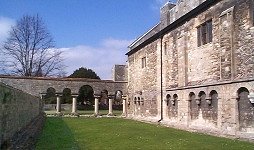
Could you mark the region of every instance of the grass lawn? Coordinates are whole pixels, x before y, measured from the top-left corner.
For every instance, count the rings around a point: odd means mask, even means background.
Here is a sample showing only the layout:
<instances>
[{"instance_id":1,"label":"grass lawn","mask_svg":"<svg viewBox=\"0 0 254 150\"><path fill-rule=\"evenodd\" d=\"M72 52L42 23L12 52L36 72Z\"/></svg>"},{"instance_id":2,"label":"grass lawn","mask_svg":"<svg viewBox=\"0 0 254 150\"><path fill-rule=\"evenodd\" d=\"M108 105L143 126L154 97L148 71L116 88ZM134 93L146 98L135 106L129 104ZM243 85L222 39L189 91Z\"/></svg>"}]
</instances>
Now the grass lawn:
<instances>
[{"instance_id":1,"label":"grass lawn","mask_svg":"<svg viewBox=\"0 0 254 150\"><path fill-rule=\"evenodd\" d=\"M254 150L254 144L252 143L215 137L207 135L183 131L145 123L130 120L115 118L81 118L47 118L45 126L42 134L37 142L36 149L47 150L63 150L74 149L72 150L80 149L99 150L103 149L114 150L131 150L133 149L156 150L164 149L181 150L187 149L200 150Z\"/></svg>"}]
</instances>

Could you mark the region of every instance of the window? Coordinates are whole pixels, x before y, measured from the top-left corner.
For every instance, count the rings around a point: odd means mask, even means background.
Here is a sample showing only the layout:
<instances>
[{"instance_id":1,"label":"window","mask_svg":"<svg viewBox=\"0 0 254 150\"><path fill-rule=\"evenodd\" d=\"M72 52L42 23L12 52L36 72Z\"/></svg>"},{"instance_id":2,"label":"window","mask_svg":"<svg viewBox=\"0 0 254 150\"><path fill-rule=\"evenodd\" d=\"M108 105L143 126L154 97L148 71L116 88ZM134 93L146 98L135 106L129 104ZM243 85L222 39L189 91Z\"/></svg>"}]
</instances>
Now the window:
<instances>
[{"instance_id":1,"label":"window","mask_svg":"<svg viewBox=\"0 0 254 150\"><path fill-rule=\"evenodd\" d=\"M142 60L142 68L145 68L146 66L146 57L143 57Z\"/></svg>"},{"instance_id":2,"label":"window","mask_svg":"<svg viewBox=\"0 0 254 150\"><path fill-rule=\"evenodd\" d=\"M197 27L197 34L198 42L198 46L204 45L208 43L212 42L212 20L210 20Z\"/></svg>"}]
</instances>

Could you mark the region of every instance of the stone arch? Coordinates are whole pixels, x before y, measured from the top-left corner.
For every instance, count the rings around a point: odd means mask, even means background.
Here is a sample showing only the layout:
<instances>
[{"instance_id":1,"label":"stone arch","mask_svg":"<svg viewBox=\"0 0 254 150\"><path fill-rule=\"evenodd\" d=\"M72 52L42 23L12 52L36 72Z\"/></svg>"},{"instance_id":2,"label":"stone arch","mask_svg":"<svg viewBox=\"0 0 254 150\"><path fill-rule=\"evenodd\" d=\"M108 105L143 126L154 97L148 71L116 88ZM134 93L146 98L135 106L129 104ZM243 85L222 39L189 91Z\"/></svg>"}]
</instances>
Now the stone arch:
<instances>
[{"instance_id":1,"label":"stone arch","mask_svg":"<svg viewBox=\"0 0 254 150\"><path fill-rule=\"evenodd\" d=\"M71 104L72 102L72 95L71 97L72 92L71 89L67 88L64 88L62 92L62 96L61 101L62 104L67 104L65 103Z\"/></svg>"},{"instance_id":2,"label":"stone arch","mask_svg":"<svg viewBox=\"0 0 254 150\"><path fill-rule=\"evenodd\" d=\"M192 100L194 101L196 97L195 93L194 92L190 92L189 95L189 100L193 101Z\"/></svg>"},{"instance_id":3,"label":"stone arch","mask_svg":"<svg viewBox=\"0 0 254 150\"><path fill-rule=\"evenodd\" d=\"M167 94L166 97L166 105L169 106L169 103L171 99L171 95L169 94Z\"/></svg>"},{"instance_id":4,"label":"stone arch","mask_svg":"<svg viewBox=\"0 0 254 150\"><path fill-rule=\"evenodd\" d=\"M46 95L44 96L45 104L56 104L56 89L52 87L49 87L46 91Z\"/></svg>"},{"instance_id":5,"label":"stone arch","mask_svg":"<svg viewBox=\"0 0 254 150\"><path fill-rule=\"evenodd\" d=\"M77 101L79 105L92 106L90 105L94 104L94 92L93 88L89 85L84 85L80 87L78 93Z\"/></svg>"},{"instance_id":6,"label":"stone arch","mask_svg":"<svg viewBox=\"0 0 254 150\"><path fill-rule=\"evenodd\" d=\"M101 107L102 105L104 109L104 105L106 109L108 105L108 90L105 89L101 91L100 105Z\"/></svg>"},{"instance_id":7,"label":"stone arch","mask_svg":"<svg viewBox=\"0 0 254 150\"><path fill-rule=\"evenodd\" d=\"M250 93L248 89L245 87L240 87L237 91L238 108L239 118L239 130L244 132L248 132L249 130L253 130L254 128L254 115L253 117L254 111L254 104L251 103L248 97L249 93Z\"/></svg>"},{"instance_id":8,"label":"stone arch","mask_svg":"<svg viewBox=\"0 0 254 150\"><path fill-rule=\"evenodd\" d=\"M116 92L115 90L114 97L113 106L112 106L114 110L123 110L123 92L121 90L117 90Z\"/></svg>"},{"instance_id":9,"label":"stone arch","mask_svg":"<svg viewBox=\"0 0 254 150\"><path fill-rule=\"evenodd\" d=\"M123 92L121 90L117 90L115 93L115 97L114 95L115 99L116 100L121 100L123 95Z\"/></svg>"},{"instance_id":10,"label":"stone arch","mask_svg":"<svg viewBox=\"0 0 254 150\"><path fill-rule=\"evenodd\" d=\"M196 94L194 92L190 92L189 94L190 108L190 114L191 120L194 120L198 118L199 112L199 108L200 108L196 101L198 100L199 102L199 99L196 99Z\"/></svg>"},{"instance_id":11,"label":"stone arch","mask_svg":"<svg viewBox=\"0 0 254 150\"><path fill-rule=\"evenodd\" d=\"M172 103L173 106L177 106L178 102L178 96L179 95L175 94L174 93L173 98L174 103Z\"/></svg>"},{"instance_id":12,"label":"stone arch","mask_svg":"<svg viewBox=\"0 0 254 150\"><path fill-rule=\"evenodd\" d=\"M217 124L218 114L218 94L216 90L211 90L209 94L209 98L207 98L205 103L202 104L202 113L203 119L208 120L210 120L212 123Z\"/></svg>"},{"instance_id":13,"label":"stone arch","mask_svg":"<svg viewBox=\"0 0 254 150\"><path fill-rule=\"evenodd\" d=\"M178 96L176 93L174 94L173 95L169 102L168 113L169 118L177 118L178 114Z\"/></svg>"},{"instance_id":14,"label":"stone arch","mask_svg":"<svg viewBox=\"0 0 254 150\"><path fill-rule=\"evenodd\" d=\"M207 94L203 91L200 91L198 95L200 102L199 104L198 101L196 101L198 105L200 105L202 108L202 105L205 105L206 95Z\"/></svg>"},{"instance_id":15,"label":"stone arch","mask_svg":"<svg viewBox=\"0 0 254 150\"><path fill-rule=\"evenodd\" d=\"M208 102L208 105L213 105L211 104L216 103L217 100L218 102L218 94L216 90L211 90L213 91L210 91L209 95L209 99L212 101ZM211 102L211 103L210 104L210 102Z\"/></svg>"},{"instance_id":16,"label":"stone arch","mask_svg":"<svg viewBox=\"0 0 254 150\"><path fill-rule=\"evenodd\" d=\"M138 105L140 105L141 99L142 98L138 97Z\"/></svg>"},{"instance_id":17,"label":"stone arch","mask_svg":"<svg viewBox=\"0 0 254 150\"><path fill-rule=\"evenodd\" d=\"M137 101L137 97L134 97L134 103L136 106Z\"/></svg>"}]
</instances>

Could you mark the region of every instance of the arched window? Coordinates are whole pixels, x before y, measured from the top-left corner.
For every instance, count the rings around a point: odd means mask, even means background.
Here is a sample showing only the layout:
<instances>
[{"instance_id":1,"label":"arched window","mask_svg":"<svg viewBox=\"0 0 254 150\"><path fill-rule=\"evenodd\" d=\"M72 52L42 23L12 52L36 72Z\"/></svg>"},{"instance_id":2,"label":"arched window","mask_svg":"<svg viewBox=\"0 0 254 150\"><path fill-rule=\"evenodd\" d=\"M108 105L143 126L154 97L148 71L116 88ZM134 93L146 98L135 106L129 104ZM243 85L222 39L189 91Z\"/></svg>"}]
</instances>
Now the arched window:
<instances>
[{"instance_id":1,"label":"arched window","mask_svg":"<svg viewBox=\"0 0 254 150\"><path fill-rule=\"evenodd\" d=\"M171 98L170 94L167 94L166 97L167 106L169 106L169 103Z\"/></svg>"},{"instance_id":2,"label":"arched window","mask_svg":"<svg viewBox=\"0 0 254 150\"><path fill-rule=\"evenodd\" d=\"M204 91L200 91L198 94L199 99L195 101L197 102L196 103L200 106L202 103L203 102L205 101L206 95Z\"/></svg>"},{"instance_id":3,"label":"arched window","mask_svg":"<svg viewBox=\"0 0 254 150\"><path fill-rule=\"evenodd\" d=\"M215 103L218 99L218 95L217 91L213 90L212 90L209 95L210 99L207 100L208 105L211 105L214 101Z\"/></svg>"},{"instance_id":4,"label":"arched window","mask_svg":"<svg viewBox=\"0 0 254 150\"><path fill-rule=\"evenodd\" d=\"M250 92L249 91L246 87L242 87L237 90L238 98L238 102L239 120L239 127L240 131L246 132L246 128L253 128L254 126L254 115L253 117L254 111L254 106L250 101L249 97L248 97Z\"/></svg>"},{"instance_id":5,"label":"arched window","mask_svg":"<svg viewBox=\"0 0 254 150\"><path fill-rule=\"evenodd\" d=\"M141 100L139 96L138 99L138 105L140 105Z\"/></svg>"},{"instance_id":6,"label":"arched window","mask_svg":"<svg viewBox=\"0 0 254 150\"><path fill-rule=\"evenodd\" d=\"M191 101L195 100L196 96L194 92L190 92L189 95L189 100Z\"/></svg>"},{"instance_id":7,"label":"arched window","mask_svg":"<svg viewBox=\"0 0 254 150\"><path fill-rule=\"evenodd\" d=\"M175 106L176 106L178 98L178 95L176 94L174 94L173 97L172 105Z\"/></svg>"}]
</instances>

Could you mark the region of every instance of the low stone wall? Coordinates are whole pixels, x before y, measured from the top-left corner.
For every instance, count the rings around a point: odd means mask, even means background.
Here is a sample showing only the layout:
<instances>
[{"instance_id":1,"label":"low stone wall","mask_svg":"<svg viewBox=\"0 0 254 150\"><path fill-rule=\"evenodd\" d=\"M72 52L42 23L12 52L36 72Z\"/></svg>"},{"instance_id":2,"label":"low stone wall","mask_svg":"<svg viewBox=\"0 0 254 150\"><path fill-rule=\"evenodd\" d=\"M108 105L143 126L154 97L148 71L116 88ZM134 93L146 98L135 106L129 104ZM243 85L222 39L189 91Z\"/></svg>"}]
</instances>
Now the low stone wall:
<instances>
[{"instance_id":1,"label":"low stone wall","mask_svg":"<svg viewBox=\"0 0 254 150\"><path fill-rule=\"evenodd\" d=\"M47 111L49 111L56 110L57 104L45 104L44 106L44 110ZM61 111L72 110L72 104L61 104Z\"/></svg>"},{"instance_id":2,"label":"low stone wall","mask_svg":"<svg viewBox=\"0 0 254 150\"><path fill-rule=\"evenodd\" d=\"M44 116L42 110L43 104L39 97L36 97L28 94L21 91L8 86L0 82L0 139L1 149L24 149L24 145L30 146L34 144L27 144L27 143L35 140L34 136L39 132L43 125L44 120Z\"/></svg>"}]
</instances>

